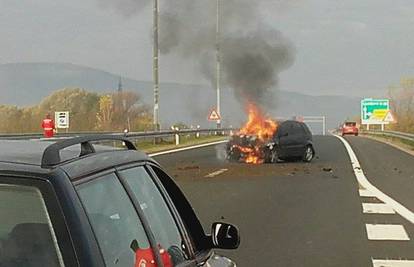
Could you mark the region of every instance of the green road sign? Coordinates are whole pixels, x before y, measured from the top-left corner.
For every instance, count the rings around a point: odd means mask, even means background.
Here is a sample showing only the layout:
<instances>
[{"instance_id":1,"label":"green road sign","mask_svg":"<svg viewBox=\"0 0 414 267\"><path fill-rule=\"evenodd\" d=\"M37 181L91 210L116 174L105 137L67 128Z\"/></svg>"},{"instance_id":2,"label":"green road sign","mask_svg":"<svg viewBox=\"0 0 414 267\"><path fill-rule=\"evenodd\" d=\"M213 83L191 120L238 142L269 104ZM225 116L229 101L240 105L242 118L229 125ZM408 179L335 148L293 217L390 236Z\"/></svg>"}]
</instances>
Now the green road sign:
<instances>
[{"instance_id":1,"label":"green road sign","mask_svg":"<svg viewBox=\"0 0 414 267\"><path fill-rule=\"evenodd\" d=\"M389 112L390 112L389 101L388 99L363 99L361 102L361 123L364 124L382 124L387 123L386 118Z\"/></svg>"}]
</instances>

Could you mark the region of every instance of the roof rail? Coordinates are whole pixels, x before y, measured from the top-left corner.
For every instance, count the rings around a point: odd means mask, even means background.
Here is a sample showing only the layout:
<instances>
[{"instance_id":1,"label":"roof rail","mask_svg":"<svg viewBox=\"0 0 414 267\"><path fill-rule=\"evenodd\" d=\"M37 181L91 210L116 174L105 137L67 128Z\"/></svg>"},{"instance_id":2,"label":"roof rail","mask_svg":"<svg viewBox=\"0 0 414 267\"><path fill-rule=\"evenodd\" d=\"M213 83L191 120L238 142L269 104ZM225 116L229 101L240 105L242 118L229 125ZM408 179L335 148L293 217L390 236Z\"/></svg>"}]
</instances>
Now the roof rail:
<instances>
[{"instance_id":1,"label":"roof rail","mask_svg":"<svg viewBox=\"0 0 414 267\"><path fill-rule=\"evenodd\" d=\"M81 145L81 150L80 157L86 155L90 154L95 153L95 149L90 142L99 141L122 141L125 145L128 150L137 150L134 144L128 139L126 137L113 135L90 135L88 136L76 137L59 141L47 147L43 153L41 165L42 168L48 168L52 167L61 163L60 151L68 147L79 144Z\"/></svg>"}]
</instances>

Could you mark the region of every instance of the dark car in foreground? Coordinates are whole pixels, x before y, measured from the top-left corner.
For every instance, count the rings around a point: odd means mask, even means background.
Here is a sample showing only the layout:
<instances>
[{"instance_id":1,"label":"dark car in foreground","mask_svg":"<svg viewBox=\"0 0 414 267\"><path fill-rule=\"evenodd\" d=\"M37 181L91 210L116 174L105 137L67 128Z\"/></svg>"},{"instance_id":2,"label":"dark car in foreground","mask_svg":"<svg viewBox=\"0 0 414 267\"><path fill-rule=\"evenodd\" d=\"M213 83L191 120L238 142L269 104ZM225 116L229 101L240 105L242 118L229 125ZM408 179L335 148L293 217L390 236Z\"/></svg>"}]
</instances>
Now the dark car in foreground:
<instances>
[{"instance_id":1,"label":"dark car in foreground","mask_svg":"<svg viewBox=\"0 0 414 267\"><path fill-rule=\"evenodd\" d=\"M300 159L306 162L311 162L315 155L315 151L312 139L312 134L306 124L297 121L288 120L282 122L279 124L275 133L267 139L263 140L253 135L234 135L227 145L227 159L234 161L242 161L252 153L266 163L275 163L281 160L289 160Z\"/></svg>"},{"instance_id":2,"label":"dark car in foreground","mask_svg":"<svg viewBox=\"0 0 414 267\"><path fill-rule=\"evenodd\" d=\"M239 244L239 233L236 227L219 221L212 225L212 235L206 235L190 204L178 187L156 162L145 154L136 150L134 145L127 138L112 136L88 136L68 139L54 143L37 141L0 141L0 267L37 267L74 266L97 267L107 266L134 267L210 266L223 267L236 266L232 261L215 253L214 249L236 249ZM121 142L127 149L117 149L95 144L102 141Z\"/></svg>"}]
</instances>

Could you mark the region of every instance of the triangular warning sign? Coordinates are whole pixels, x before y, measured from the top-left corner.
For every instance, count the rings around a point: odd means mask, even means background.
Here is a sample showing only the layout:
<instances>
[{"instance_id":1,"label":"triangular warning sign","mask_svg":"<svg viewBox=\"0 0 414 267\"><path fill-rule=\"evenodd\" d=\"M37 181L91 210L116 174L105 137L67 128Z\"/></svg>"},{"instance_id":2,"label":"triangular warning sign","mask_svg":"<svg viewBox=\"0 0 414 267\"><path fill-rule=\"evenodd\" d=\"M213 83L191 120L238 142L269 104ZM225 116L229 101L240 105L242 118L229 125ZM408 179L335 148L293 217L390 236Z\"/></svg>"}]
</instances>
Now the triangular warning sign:
<instances>
[{"instance_id":1,"label":"triangular warning sign","mask_svg":"<svg viewBox=\"0 0 414 267\"><path fill-rule=\"evenodd\" d=\"M386 122L394 122L395 120L394 116L393 116L391 111L388 111L386 115L387 116L385 116L383 121Z\"/></svg>"},{"instance_id":2,"label":"triangular warning sign","mask_svg":"<svg viewBox=\"0 0 414 267\"><path fill-rule=\"evenodd\" d=\"M208 120L212 121L216 121L220 120L220 116L216 110L214 108L210 113L209 118L208 116Z\"/></svg>"}]
</instances>

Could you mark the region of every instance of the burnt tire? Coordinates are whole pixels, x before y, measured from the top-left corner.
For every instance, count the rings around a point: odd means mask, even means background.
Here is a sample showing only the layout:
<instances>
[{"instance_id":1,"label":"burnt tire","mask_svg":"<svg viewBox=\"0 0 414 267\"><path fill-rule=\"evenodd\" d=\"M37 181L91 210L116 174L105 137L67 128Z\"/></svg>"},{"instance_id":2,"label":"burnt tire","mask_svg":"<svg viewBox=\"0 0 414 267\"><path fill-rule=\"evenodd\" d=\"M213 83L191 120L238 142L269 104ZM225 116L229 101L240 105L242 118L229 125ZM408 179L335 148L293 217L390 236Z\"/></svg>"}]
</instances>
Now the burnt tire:
<instances>
[{"instance_id":1,"label":"burnt tire","mask_svg":"<svg viewBox=\"0 0 414 267\"><path fill-rule=\"evenodd\" d=\"M302 159L305 162L311 162L315 155L315 153L313 147L311 145L307 145L305 148L304 153Z\"/></svg>"}]
</instances>

